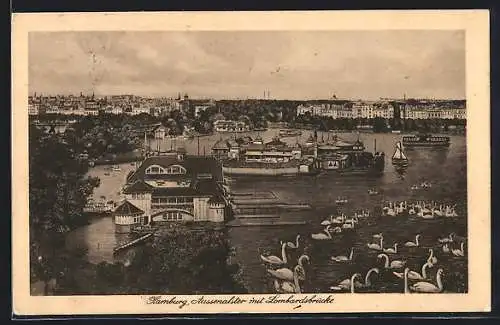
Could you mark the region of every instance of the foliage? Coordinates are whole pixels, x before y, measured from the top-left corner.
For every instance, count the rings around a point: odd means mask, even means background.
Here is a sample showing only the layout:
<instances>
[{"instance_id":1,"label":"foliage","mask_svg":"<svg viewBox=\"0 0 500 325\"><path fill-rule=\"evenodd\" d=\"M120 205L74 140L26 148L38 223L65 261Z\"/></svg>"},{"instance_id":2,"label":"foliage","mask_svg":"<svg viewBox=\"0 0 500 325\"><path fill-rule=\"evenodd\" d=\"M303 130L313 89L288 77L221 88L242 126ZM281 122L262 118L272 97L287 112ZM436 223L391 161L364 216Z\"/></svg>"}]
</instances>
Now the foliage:
<instances>
[{"instance_id":1,"label":"foliage","mask_svg":"<svg viewBox=\"0 0 500 325\"><path fill-rule=\"evenodd\" d=\"M29 136L29 196L30 246L32 277L46 280L56 274L55 267L56 263L51 259L58 254L58 248L63 246L62 238L63 234L79 226L87 223L87 219L82 210L94 188L99 185L99 178L84 177L88 166L75 158L75 151L63 138L57 135L47 135L31 125Z\"/></svg>"}]
</instances>

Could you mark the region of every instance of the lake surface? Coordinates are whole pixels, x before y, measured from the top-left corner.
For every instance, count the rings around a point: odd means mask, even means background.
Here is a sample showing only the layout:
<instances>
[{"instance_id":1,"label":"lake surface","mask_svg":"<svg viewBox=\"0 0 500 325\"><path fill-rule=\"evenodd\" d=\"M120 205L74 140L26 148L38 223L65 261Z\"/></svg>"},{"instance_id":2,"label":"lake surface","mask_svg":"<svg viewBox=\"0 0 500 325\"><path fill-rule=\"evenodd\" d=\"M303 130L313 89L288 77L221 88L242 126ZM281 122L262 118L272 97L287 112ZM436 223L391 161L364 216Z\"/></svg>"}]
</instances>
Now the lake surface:
<instances>
[{"instance_id":1,"label":"lake surface","mask_svg":"<svg viewBox=\"0 0 500 325\"><path fill-rule=\"evenodd\" d=\"M399 242L398 253L389 255L390 259L405 260L409 268L420 273L421 267L426 261L431 247L439 261L427 271L434 283L437 269L442 268L445 292L467 292L467 258L460 258L444 253L437 239L454 232L459 239L450 248L458 248L463 239L467 256L467 229L466 138L461 136L451 136L451 146L446 149L416 149L405 152L411 162L404 173L396 171L390 160L396 142L403 135L389 134L359 134L368 151L373 151L376 138L377 151L386 152L385 174L379 178L368 178L356 176L342 177L326 174L310 177L257 178L242 177L231 179L231 190L239 192L273 192L282 201L293 203L303 202L312 205L312 210L280 215L282 219L293 218L307 221L307 225L289 226L236 227L227 229L228 238L236 253L232 260L240 264L246 287L252 293L274 293L273 282L260 258L260 254L268 252L281 257L280 240L294 241L297 234L302 235L299 250L288 249L290 263L288 267L293 268L299 255L306 253L312 262L306 266L306 279L301 287L304 292L328 292L330 287L356 273L362 273L362 279L370 268L379 267L380 273L372 276L372 288L364 291L383 292L403 292L403 281L392 274L392 270L384 270L384 262L376 258L378 253L368 250L367 243L373 242L372 234L383 233L385 248ZM373 214L369 217L361 220L354 230L347 230L340 234L333 234L333 240L317 241L311 239L311 233L319 233L325 228L319 223L331 214L341 211L351 215L354 210L381 208L384 201L405 201L412 202L418 200L429 200L457 204L458 217L450 218L423 219L415 217L400 216L392 217ZM95 263L103 261L122 260L134 252L129 252L113 257L112 248L128 240L128 235L114 234L114 225L111 216L93 220L91 225L76 230L68 236L68 246L80 245L88 248L88 261ZM108 199L117 199L119 189L123 185L128 172L135 167L130 164L121 164L121 172L112 172L106 177L104 165L94 168L88 173L101 177L101 186L94 192L95 197L104 196ZM183 145L190 154L209 154L212 144L219 139L233 137L228 134L203 137L186 141L167 139L158 141L163 150ZM330 256L349 255L350 247L354 247L354 261L343 264L331 262ZM412 191L411 186L424 180L432 182L432 189ZM420 247L414 248L403 247L405 242L414 240L416 234L421 234ZM305 130L300 138L284 138L287 143L305 142L311 133ZM266 142L277 134L278 130L269 130L259 134ZM339 196L347 196L350 202L340 207L335 206L335 199ZM346 140L356 140L358 134L338 133L339 137ZM369 188L377 188L381 194L376 196L368 196ZM157 149L158 143L153 139L148 145ZM319 138L327 138L327 134L318 133ZM248 135L255 137L257 132L237 135Z\"/></svg>"}]
</instances>

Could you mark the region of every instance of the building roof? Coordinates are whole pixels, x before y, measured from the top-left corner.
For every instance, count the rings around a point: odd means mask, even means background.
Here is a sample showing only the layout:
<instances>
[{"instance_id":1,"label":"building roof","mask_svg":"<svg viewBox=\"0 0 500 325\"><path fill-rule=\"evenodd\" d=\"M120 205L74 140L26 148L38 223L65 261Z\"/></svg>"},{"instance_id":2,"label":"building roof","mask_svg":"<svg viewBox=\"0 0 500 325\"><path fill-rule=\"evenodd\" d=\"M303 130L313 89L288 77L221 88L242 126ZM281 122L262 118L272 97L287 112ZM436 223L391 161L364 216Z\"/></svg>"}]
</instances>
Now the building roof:
<instances>
[{"instance_id":1,"label":"building roof","mask_svg":"<svg viewBox=\"0 0 500 325\"><path fill-rule=\"evenodd\" d=\"M220 140L216 141L212 148L212 150L225 150L229 149L229 145L227 141L223 139L218 139Z\"/></svg>"},{"instance_id":2,"label":"building roof","mask_svg":"<svg viewBox=\"0 0 500 325\"><path fill-rule=\"evenodd\" d=\"M145 212L131 203L129 201L125 200L120 206L116 208L115 212L116 214L125 215L130 215L141 214Z\"/></svg>"},{"instance_id":3,"label":"building roof","mask_svg":"<svg viewBox=\"0 0 500 325\"><path fill-rule=\"evenodd\" d=\"M153 187L146 183L142 180L137 180L137 181L130 185L125 188L123 192L126 194L133 193L149 192L151 191Z\"/></svg>"},{"instance_id":4,"label":"building roof","mask_svg":"<svg viewBox=\"0 0 500 325\"><path fill-rule=\"evenodd\" d=\"M198 174L211 174L215 181L222 181L222 168L215 158L202 156L185 156L180 161L176 155L166 155L164 156L154 156L146 158L139 167L128 179L129 183L148 178L144 171L150 166L157 165L165 168L174 165L180 165L186 169L186 173L184 176L191 179L196 179ZM160 175L155 179L166 179L178 178L178 175Z\"/></svg>"}]
</instances>

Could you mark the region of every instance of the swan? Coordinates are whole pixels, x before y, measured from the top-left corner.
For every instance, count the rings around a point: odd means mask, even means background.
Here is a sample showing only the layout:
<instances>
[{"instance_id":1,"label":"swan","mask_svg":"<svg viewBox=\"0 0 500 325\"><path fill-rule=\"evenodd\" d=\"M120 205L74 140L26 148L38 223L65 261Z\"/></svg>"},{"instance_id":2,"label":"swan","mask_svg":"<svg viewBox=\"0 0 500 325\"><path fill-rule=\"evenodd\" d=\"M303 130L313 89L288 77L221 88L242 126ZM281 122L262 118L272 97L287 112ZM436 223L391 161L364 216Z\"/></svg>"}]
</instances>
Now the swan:
<instances>
[{"instance_id":1,"label":"swan","mask_svg":"<svg viewBox=\"0 0 500 325\"><path fill-rule=\"evenodd\" d=\"M312 239L319 240L325 240L332 239L332 237L329 231L331 227L329 224L325 229L324 232L320 233L311 234Z\"/></svg>"},{"instance_id":2,"label":"swan","mask_svg":"<svg viewBox=\"0 0 500 325\"><path fill-rule=\"evenodd\" d=\"M351 248L349 256L335 256L331 257L331 261L332 260L336 262L343 262L352 261L353 257L353 252L354 252L353 248Z\"/></svg>"},{"instance_id":3,"label":"swan","mask_svg":"<svg viewBox=\"0 0 500 325\"><path fill-rule=\"evenodd\" d=\"M426 270L428 267L432 267L432 264L428 263L423 264L420 275L418 272L412 271L409 270L407 275L408 279L415 280L423 280L427 279L427 275ZM394 272L393 273L394 275L400 278L402 278L404 277L404 273Z\"/></svg>"},{"instance_id":4,"label":"swan","mask_svg":"<svg viewBox=\"0 0 500 325\"><path fill-rule=\"evenodd\" d=\"M342 232L342 228L337 226L338 227L335 227L328 232L333 233L331 232L335 233L340 233Z\"/></svg>"},{"instance_id":5,"label":"swan","mask_svg":"<svg viewBox=\"0 0 500 325\"><path fill-rule=\"evenodd\" d=\"M414 207L411 207L408 212L409 215L415 215L416 213L416 211Z\"/></svg>"},{"instance_id":6,"label":"swan","mask_svg":"<svg viewBox=\"0 0 500 325\"><path fill-rule=\"evenodd\" d=\"M274 256L264 256L262 255L260 256L263 261L270 264L279 265L285 264L287 263L287 259L286 250L287 243L282 243L282 256L281 260L279 257L272 255Z\"/></svg>"},{"instance_id":7,"label":"swan","mask_svg":"<svg viewBox=\"0 0 500 325\"><path fill-rule=\"evenodd\" d=\"M379 234L374 234L372 237L375 239L379 239L384 235L381 233L377 233Z\"/></svg>"},{"instance_id":8,"label":"swan","mask_svg":"<svg viewBox=\"0 0 500 325\"><path fill-rule=\"evenodd\" d=\"M406 261L396 260L394 260L389 263L389 258L387 254L380 254L376 257L379 259L383 258L385 259L385 263L384 267L387 269L395 269L403 267L405 264L406 266Z\"/></svg>"},{"instance_id":9,"label":"swan","mask_svg":"<svg viewBox=\"0 0 500 325\"><path fill-rule=\"evenodd\" d=\"M380 242L379 244L373 243L369 243L367 244L368 248L379 251L383 249L383 237L381 234L380 238Z\"/></svg>"},{"instance_id":10,"label":"swan","mask_svg":"<svg viewBox=\"0 0 500 325\"><path fill-rule=\"evenodd\" d=\"M370 277L372 273L380 274L379 273L379 269L377 268L371 268L367 273L365 277L365 283L363 285L364 288L367 288L371 286L371 284Z\"/></svg>"},{"instance_id":11,"label":"swan","mask_svg":"<svg viewBox=\"0 0 500 325\"><path fill-rule=\"evenodd\" d=\"M454 241L454 237L455 235L454 233L450 233L448 236L448 237L438 239L438 242L441 243L450 243Z\"/></svg>"},{"instance_id":12,"label":"swan","mask_svg":"<svg viewBox=\"0 0 500 325\"><path fill-rule=\"evenodd\" d=\"M294 282L292 283L288 281L284 281L280 283L281 282L276 279L274 281L274 286L276 291L280 293L301 293L301 290L299 280L298 272L299 265L297 265L294 270L293 280Z\"/></svg>"},{"instance_id":13,"label":"swan","mask_svg":"<svg viewBox=\"0 0 500 325\"><path fill-rule=\"evenodd\" d=\"M437 273L436 278L437 285L433 284L433 283L421 281L414 284L409 288L411 291L423 293L439 293L443 291L443 285L442 281L443 269L438 269Z\"/></svg>"},{"instance_id":14,"label":"swan","mask_svg":"<svg viewBox=\"0 0 500 325\"><path fill-rule=\"evenodd\" d=\"M460 249L454 249L451 251L453 255L459 257L463 257L465 255L464 250L464 242L462 242L460 246Z\"/></svg>"},{"instance_id":15,"label":"swan","mask_svg":"<svg viewBox=\"0 0 500 325\"><path fill-rule=\"evenodd\" d=\"M355 228L355 224L354 220L351 220L343 224L342 228L345 229L351 229Z\"/></svg>"},{"instance_id":16,"label":"swan","mask_svg":"<svg viewBox=\"0 0 500 325\"><path fill-rule=\"evenodd\" d=\"M384 254L385 253L392 254L396 254L397 252L397 248L398 244L396 243L395 243L393 248L391 248L383 249Z\"/></svg>"},{"instance_id":17,"label":"swan","mask_svg":"<svg viewBox=\"0 0 500 325\"><path fill-rule=\"evenodd\" d=\"M418 234L415 237L415 242L413 242L409 241L405 243L405 246L408 247L419 247L420 243L419 244L419 240L421 236L422 235Z\"/></svg>"},{"instance_id":18,"label":"swan","mask_svg":"<svg viewBox=\"0 0 500 325\"><path fill-rule=\"evenodd\" d=\"M343 213L342 215L331 219L331 224L343 224L345 220L345 216Z\"/></svg>"},{"instance_id":19,"label":"swan","mask_svg":"<svg viewBox=\"0 0 500 325\"><path fill-rule=\"evenodd\" d=\"M293 281L294 273L291 269L287 268L282 268L274 270L270 269L267 270L269 274L278 279L290 281ZM310 261L309 256L305 255L302 255L298 260L298 266L301 267L296 269L297 274L300 280L304 280L305 278L305 271L303 265L303 261L305 260Z\"/></svg>"},{"instance_id":20,"label":"swan","mask_svg":"<svg viewBox=\"0 0 500 325\"><path fill-rule=\"evenodd\" d=\"M448 243L445 243L444 245L443 243L442 250L444 253L449 253L450 251L450 247L449 249Z\"/></svg>"},{"instance_id":21,"label":"swan","mask_svg":"<svg viewBox=\"0 0 500 325\"><path fill-rule=\"evenodd\" d=\"M350 279L346 279L340 282L338 285L329 287L332 290L338 291L347 290L351 289L351 293L354 293L354 289L355 287L359 288L363 287L363 284L356 280L357 277L361 277L361 273L356 273L352 275Z\"/></svg>"},{"instance_id":22,"label":"swan","mask_svg":"<svg viewBox=\"0 0 500 325\"><path fill-rule=\"evenodd\" d=\"M434 255L434 252L432 248L430 249L429 250L429 254L430 254L427 260L427 262L433 265L437 263L438 260L437 259Z\"/></svg>"},{"instance_id":23,"label":"swan","mask_svg":"<svg viewBox=\"0 0 500 325\"><path fill-rule=\"evenodd\" d=\"M331 223L331 221L327 219L323 220L320 224L320 225L325 226L330 225Z\"/></svg>"},{"instance_id":24,"label":"swan","mask_svg":"<svg viewBox=\"0 0 500 325\"><path fill-rule=\"evenodd\" d=\"M424 219L433 219L435 216L435 211L433 208L432 210L428 210L428 212L426 212L422 211L421 217Z\"/></svg>"},{"instance_id":25,"label":"swan","mask_svg":"<svg viewBox=\"0 0 500 325\"><path fill-rule=\"evenodd\" d=\"M293 248L295 249L299 247L299 244L300 234L297 234L295 244L291 242L288 242L288 247Z\"/></svg>"}]
</instances>

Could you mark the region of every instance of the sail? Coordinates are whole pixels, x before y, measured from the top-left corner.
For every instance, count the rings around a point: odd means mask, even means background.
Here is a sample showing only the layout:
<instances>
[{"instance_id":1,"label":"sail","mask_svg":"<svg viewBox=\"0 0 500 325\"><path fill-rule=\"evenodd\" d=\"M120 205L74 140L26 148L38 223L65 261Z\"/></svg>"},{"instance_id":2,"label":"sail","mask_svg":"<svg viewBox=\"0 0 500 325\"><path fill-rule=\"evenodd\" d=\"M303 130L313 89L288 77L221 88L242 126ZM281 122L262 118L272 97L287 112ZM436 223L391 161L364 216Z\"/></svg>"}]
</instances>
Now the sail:
<instances>
[{"instance_id":1,"label":"sail","mask_svg":"<svg viewBox=\"0 0 500 325\"><path fill-rule=\"evenodd\" d=\"M395 151L392 157L392 159L401 160L408 160L406 156L403 151L402 147L401 142L397 142Z\"/></svg>"}]
</instances>

